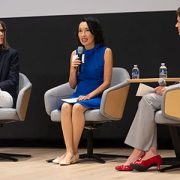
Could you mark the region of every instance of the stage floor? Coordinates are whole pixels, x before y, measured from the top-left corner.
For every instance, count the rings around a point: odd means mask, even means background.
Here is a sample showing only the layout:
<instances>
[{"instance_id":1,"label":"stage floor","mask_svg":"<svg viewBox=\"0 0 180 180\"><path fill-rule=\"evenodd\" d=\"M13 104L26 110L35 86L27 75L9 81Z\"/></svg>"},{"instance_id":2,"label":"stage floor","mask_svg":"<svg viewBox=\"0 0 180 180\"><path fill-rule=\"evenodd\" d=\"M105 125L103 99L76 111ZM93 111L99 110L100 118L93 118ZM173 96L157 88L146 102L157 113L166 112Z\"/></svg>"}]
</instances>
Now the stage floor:
<instances>
[{"instance_id":1,"label":"stage floor","mask_svg":"<svg viewBox=\"0 0 180 180\"><path fill-rule=\"evenodd\" d=\"M2 147L4 148L0 148L0 153L14 153L29 154L33 157L29 158L19 158L19 161L17 162L4 161L0 160L0 180L58 180L56 179L63 180L114 180L120 179L123 180L159 180L180 180L180 169L168 171L169 172L157 172L154 167L146 172L134 172L136 171L128 172L118 172L113 168L126 160L123 158L115 158L107 159L106 163L102 164L94 161L80 160L79 163L67 166L55 165L51 163L47 163L46 160L53 158L60 155L64 153L65 149L59 148L26 148L14 147L6 148ZM124 148L99 148L94 150L94 152L99 153L118 154L129 155L132 149ZM174 150L159 150L159 153L164 157L170 156L174 156ZM80 149L79 152L81 153L85 153L87 149Z\"/></svg>"}]
</instances>

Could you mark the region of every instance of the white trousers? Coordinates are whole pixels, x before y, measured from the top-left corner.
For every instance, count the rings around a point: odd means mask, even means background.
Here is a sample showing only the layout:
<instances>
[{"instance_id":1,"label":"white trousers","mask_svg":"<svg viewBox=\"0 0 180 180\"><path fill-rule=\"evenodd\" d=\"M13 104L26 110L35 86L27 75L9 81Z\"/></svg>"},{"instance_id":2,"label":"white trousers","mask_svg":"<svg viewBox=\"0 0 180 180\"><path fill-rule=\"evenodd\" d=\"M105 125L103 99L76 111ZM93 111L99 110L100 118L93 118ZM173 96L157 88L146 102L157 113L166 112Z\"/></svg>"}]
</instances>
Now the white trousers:
<instances>
[{"instance_id":1,"label":"white trousers","mask_svg":"<svg viewBox=\"0 0 180 180\"><path fill-rule=\"evenodd\" d=\"M127 136L125 142L127 144L137 149L148 151L150 147L157 147L157 125L154 118L155 116L155 112L161 108L162 96L158 95L154 93L150 93L142 97L141 101L139 103L138 109Z\"/></svg>"},{"instance_id":2,"label":"white trousers","mask_svg":"<svg viewBox=\"0 0 180 180\"><path fill-rule=\"evenodd\" d=\"M13 98L12 97L8 92L0 90L0 108L9 108L13 107Z\"/></svg>"}]
</instances>

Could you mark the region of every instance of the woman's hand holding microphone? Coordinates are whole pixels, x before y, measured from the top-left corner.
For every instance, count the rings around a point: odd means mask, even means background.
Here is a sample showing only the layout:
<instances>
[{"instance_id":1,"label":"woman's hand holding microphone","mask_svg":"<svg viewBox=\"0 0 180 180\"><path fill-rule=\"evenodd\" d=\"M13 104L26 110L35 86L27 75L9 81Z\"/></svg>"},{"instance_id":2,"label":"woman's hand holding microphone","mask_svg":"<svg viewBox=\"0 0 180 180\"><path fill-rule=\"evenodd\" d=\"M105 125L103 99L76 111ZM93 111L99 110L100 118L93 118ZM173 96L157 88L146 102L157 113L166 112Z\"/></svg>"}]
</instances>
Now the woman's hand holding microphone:
<instances>
[{"instance_id":1,"label":"woman's hand holding microphone","mask_svg":"<svg viewBox=\"0 0 180 180\"><path fill-rule=\"evenodd\" d=\"M81 63L82 63L78 57L78 56L73 60L72 61L71 66L75 68L77 70L79 70L79 67Z\"/></svg>"}]
</instances>

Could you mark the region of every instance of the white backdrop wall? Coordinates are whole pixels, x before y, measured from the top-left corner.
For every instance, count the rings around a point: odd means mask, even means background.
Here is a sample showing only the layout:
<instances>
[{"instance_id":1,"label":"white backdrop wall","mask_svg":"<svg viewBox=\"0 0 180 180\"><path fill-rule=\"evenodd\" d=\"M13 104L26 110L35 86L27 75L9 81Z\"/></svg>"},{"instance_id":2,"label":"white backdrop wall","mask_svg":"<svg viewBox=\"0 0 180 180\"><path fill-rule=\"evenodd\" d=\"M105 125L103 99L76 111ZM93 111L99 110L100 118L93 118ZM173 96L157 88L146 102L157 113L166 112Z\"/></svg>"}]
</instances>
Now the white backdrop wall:
<instances>
[{"instance_id":1,"label":"white backdrop wall","mask_svg":"<svg viewBox=\"0 0 180 180\"><path fill-rule=\"evenodd\" d=\"M109 13L132 12L156 11L163 11L176 10L180 5L180 0L0 0L0 18L13 17L21 17L42 16L59 15L63 15L86 14L92 14Z\"/></svg>"}]
</instances>

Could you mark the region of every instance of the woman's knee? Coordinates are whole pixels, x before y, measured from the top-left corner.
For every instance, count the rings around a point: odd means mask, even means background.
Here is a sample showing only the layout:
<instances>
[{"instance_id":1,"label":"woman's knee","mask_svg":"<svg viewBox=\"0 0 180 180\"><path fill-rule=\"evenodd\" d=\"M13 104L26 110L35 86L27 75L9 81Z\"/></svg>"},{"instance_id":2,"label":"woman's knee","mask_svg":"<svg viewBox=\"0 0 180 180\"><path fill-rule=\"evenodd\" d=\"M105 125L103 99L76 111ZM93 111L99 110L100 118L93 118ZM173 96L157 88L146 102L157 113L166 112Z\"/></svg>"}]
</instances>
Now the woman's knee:
<instances>
[{"instance_id":1,"label":"woman's knee","mask_svg":"<svg viewBox=\"0 0 180 180\"><path fill-rule=\"evenodd\" d=\"M13 107L13 98L12 97L8 92L0 90L0 107L5 108L9 108Z\"/></svg>"},{"instance_id":2,"label":"woman's knee","mask_svg":"<svg viewBox=\"0 0 180 180\"><path fill-rule=\"evenodd\" d=\"M147 104L151 105L152 106L156 109L159 109L161 104L161 99L160 95L158 95L155 93L151 93L143 96L141 102L142 100L142 104L146 103Z\"/></svg>"},{"instance_id":3,"label":"woman's knee","mask_svg":"<svg viewBox=\"0 0 180 180\"><path fill-rule=\"evenodd\" d=\"M80 112L85 113L83 112L87 109L85 107L78 103L76 104L74 104L73 108L72 112L73 110L73 113Z\"/></svg>"},{"instance_id":4,"label":"woman's knee","mask_svg":"<svg viewBox=\"0 0 180 180\"><path fill-rule=\"evenodd\" d=\"M142 101L143 100L147 102L150 103L155 99L154 95L155 97L155 93L150 93L145 95L142 97Z\"/></svg>"},{"instance_id":5,"label":"woman's knee","mask_svg":"<svg viewBox=\"0 0 180 180\"><path fill-rule=\"evenodd\" d=\"M72 110L72 105L67 103L63 103L61 109L61 111L66 112L71 112Z\"/></svg>"}]
</instances>

